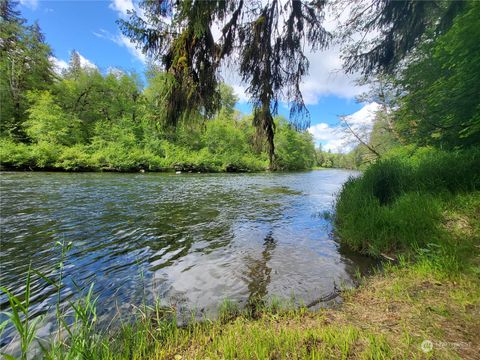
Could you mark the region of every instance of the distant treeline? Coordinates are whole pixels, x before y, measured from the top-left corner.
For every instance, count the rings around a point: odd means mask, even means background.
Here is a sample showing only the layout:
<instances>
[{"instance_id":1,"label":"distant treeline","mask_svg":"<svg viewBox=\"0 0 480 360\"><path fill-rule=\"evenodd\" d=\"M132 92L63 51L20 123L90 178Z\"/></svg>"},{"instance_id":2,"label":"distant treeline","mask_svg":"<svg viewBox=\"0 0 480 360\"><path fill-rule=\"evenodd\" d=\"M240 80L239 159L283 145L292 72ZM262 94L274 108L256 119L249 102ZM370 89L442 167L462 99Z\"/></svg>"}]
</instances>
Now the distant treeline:
<instances>
[{"instance_id":1,"label":"distant treeline","mask_svg":"<svg viewBox=\"0 0 480 360\"><path fill-rule=\"evenodd\" d=\"M193 171L254 171L267 169L269 165L264 142L252 126L252 116L244 116L234 109L237 99L231 87L220 84L220 109L214 116L206 117L201 111L192 112L188 119L180 119L176 128L163 126L161 120L166 105L161 101L169 80L162 71L152 68L147 75L147 84L144 88L138 75L113 68L103 75L96 67L83 65L79 54L73 50L68 67L58 75L52 61L52 51L46 42L38 24L29 25L11 5L2 10L1 38L0 49L0 84L2 96L0 135L0 155L2 168L20 169L137 171L141 169L155 171L182 169ZM307 169L317 165L315 149L312 137L308 132L298 132L281 118L276 118L276 168L282 170Z\"/></svg>"}]
</instances>

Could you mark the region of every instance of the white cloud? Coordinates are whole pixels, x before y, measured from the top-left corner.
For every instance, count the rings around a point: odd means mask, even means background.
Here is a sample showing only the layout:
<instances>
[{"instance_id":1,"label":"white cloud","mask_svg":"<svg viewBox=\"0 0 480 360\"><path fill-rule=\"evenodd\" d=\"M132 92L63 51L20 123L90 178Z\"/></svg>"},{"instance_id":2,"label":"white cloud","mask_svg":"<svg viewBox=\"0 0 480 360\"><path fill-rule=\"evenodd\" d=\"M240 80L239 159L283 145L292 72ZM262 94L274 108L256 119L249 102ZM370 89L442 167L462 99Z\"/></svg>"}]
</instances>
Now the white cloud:
<instances>
[{"instance_id":1,"label":"white cloud","mask_svg":"<svg viewBox=\"0 0 480 360\"><path fill-rule=\"evenodd\" d=\"M20 4L23 6L27 7L33 10L36 10L38 6L39 1L37 0L20 0Z\"/></svg>"},{"instance_id":2,"label":"white cloud","mask_svg":"<svg viewBox=\"0 0 480 360\"><path fill-rule=\"evenodd\" d=\"M358 144L358 140L339 123L336 125L332 126L326 123L322 123L311 126L308 130L313 136L316 143L322 145L323 150L335 152L339 152L346 153L350 151ZM372 128L376 112L380 110L380 105L374 102L366 105L356 112L345 117L345 119L354 131L363 138L364 136L367 141Z\"/></svg>"},{"instance_id":3,"label":"white cloud","mask_svg":"<svg viewBox=\"0 0 480 360\"><path fill-rule=\"evenodd\" d=\"M95 36L100 38L109 40L122 47L125 47L133 57L139 61L144 64L147 62L147 57L142 51L142 50L137 47L135 43L126 36L122 34L114 35L104 29L101 29L97 32L92 32Z\"/></svg>"},{"instance_id":4,"label":"white cloud","mask_svg":"<svg viewBox=\"0 0 480 360\"><path fill-rule=\"evenodd\" d=\"M49 59L50 61L53 65L54 71L58 74L62 74L62 72L68 69L69 65L67 61L57 58L53 56L50 56ZM79 56L80 62L80 64L83 68L98 69L96 65L93 62L86 58L84 56L77 52Z\"/></svg>"},{"instance_id":5,"label":"white cloud","mask_svg":"<svg viewBox=\"0 0 480 360\"><path fill-rule=\"evenodd\" d=\"M352 114L345 117L349 124L354 127L363 126L372 126L375 115L381 108L379 104L375 102L367 104L359 110Z\"/></svg>"},{"instance_id":6,"label":"white cloud","mask_svg":"<svg viewBox=\"0 0 480 360\"><path fill-rule=\"evenodd\" d=\"M340 50L337 46L333 46L326 50L314 53L310 51L307 55L310 63L309 73L302 82L301 87L305 103L309 105L317 104L320 98L324 96L331 95L338 96L344 98L353 98L366 90L366 88L355 85L355 76L345 74L342 68L342 61L340 58Z\"/></svg>"},{"instance_id":7,"label":"white cloud","mask_svg":"<svg viewBox=\"0 0 480 360\"><path fill-rule=\"evenodd\" d=\"M110 8L118 13L120 17L127 17L128 15L128 11L133 9L134 11L135 7L132 0L112 0L109 6L109 8Z\"/></svg>"},{"instance_id":8,"label":"white cloud","mask_svg":"<svg viewBox=\"0 0 480 360\"><path fill-rule=\"evenodd\" d=\"M95 36L99 38L111 40L112 35L106 30L105 29L101 29L98 31L94 31L92 32Z\"/></svg>"},{"instance_id":9,"label":"white cloud","mask_svg":"<svg viewBox=\"0 0 480 360\"><path fill-rule=\"evenodd\" d=\"M326 123L322 123L311 126L308 130L313 136L316 143L318 144L322 144L322 149L326 151L339 152L344 152L344 135L340 126L335 126L333 127Z\"/></svg>"},{"instance_id":10,"label":"white cloud","mask_svg":"<svg viewBox=\"0 0 480 360\"><path fill-rule=\"evenodd\" d=\"M61 74L62 72L68 68L68 63L65 61L57 58L53 56L50 56L49 59L50 61L53 65L54 70L57 74Z\"/></svg>"},{"instance_id":11,"label":"white cloud","mask_svg":"<svg viewBox=\"0 0 480 360\"><path fill-rule=\"evenodd\" d=\"M116 37L116 38L115 42L119 45L125 47L130 53L133 56L138 60L144 64L147 62L147 56L143 53L141 49L139 49L135 43L131 41L128 37L122 34L121 34Z\"/></svg>"},{"instance_id":12,"label":"white cloud","mask_svg":"<svg viewBox=\"0 0 480 360\"><path fill-rule=\"evenodd\" d=\"M98 69L96 65L93 62L86 58L84 56L77 52L79 56L80 62L80 64L82 67L83 68Z\"/></svg>"},{"instance_id":13,"label":"white cloud","mask_svg":"<svg viewBox=\"0 0 480 360\"><path fill-rule=\"evenodd\" d=\"M367 86L358 86L355 82L360 74L346 74L343 68L343 61L341 58L341 49L343 45L333 42L327 49L314 52L309 51L306 55L310 63L309 73L305 78L301 85L301 89L304 96L304 100L307 105L316 105L321 97L331 95L351 99L367 90ZM340 10L331 6L326 8L326 17L324 21L324 25L327 31L334 33L342 26L344 26L350 15L353 6L355 6L355 2L347 1Z\"/></svg>"},{"instance_id":14,"label":"white cloud","mask_svg":"<svg viewBox=\"0 0 480 360\"><path fill-rule=\"evenodd\" d=\"M231 85L234 91L235 95L237 95L239 104L240 103L245 103L249 101L249 97L247 93L246 94L246 89L244 86L240 85Z\"/></svg>"}]
</instances>

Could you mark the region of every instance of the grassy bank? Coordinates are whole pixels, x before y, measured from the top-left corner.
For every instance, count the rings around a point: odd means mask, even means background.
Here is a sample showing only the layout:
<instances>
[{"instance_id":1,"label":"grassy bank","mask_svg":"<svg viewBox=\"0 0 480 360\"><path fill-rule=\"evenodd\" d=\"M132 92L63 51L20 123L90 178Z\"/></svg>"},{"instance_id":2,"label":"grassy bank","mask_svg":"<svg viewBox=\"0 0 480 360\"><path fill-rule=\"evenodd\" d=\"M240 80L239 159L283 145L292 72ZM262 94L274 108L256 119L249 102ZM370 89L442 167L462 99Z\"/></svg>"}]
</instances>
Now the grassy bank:
<instances>
[{"instance_id":1,"label":"grassy bank","mask_svg":"<svg viewBox=\"0 0 480 360\"><path fill-rule=\"evenodd\" d=\"M233 302L222 303L218 320L194 321L178 328L174 309L165 309L158 306L137 308L135 316L136 321L122 324L116 331L101 331L96 328L95 300L88 293L65 314L59 314L59 319L69 316L70 322L58 322L65 330L62 335L43 345L44 349L37 355L49 359L323 359L429 359L476 359L480 350L480 257L480 203L478 153L445 153L422 150L412 157L391 158L373 165L360 177L347 183L339 196L335 227L343 245L371 254L383 254L394 260L385 262L382 270L369 277L359 279L359 288L343 292L344 303L339 308L310 311L304 308L295 308L277 301L252 304L241 311ZM11 298L12 319L27 350L35 338L35 327L28 320L28 303L25 298Z\"/></svg>"},{"instance_id":2,"label":"grassy bank","mask_svg":"<svg viewBox=\"0 0 480 360\"><path fill-rule=\"evenodd\" d=\"M414 255L420 251L436 249L463 257L462 251L472 246L463 241L459 243L452 240L448 227L441 226L449 209L468 205L471 194L480 189L480 152L476 150L460 152L446 152L422 147L412 155L397 154L380 161L368 168L360 178L351 179L344 184L336 205L336 232L341 242L352 249L375 256L381 253L409 255Z\"/></svg>"}]
</instances>

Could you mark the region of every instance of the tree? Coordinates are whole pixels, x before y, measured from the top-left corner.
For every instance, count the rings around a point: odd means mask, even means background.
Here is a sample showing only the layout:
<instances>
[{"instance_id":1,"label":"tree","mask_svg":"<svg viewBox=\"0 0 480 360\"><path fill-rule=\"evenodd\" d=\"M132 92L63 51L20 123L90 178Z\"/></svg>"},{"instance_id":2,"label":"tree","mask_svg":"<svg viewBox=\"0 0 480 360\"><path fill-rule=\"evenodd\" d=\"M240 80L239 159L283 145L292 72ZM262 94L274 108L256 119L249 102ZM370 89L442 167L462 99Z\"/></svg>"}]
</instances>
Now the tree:
<instances>
[{"instance_id":1,"label":"tree","mask_svg":"<svg viewBox=\"0 0 480 360\"><path fill-rule=\"evenodd\" d=\"M294 129L292 125L287 122L285 118L279 117L281 118L276 119L277 124L276 125L278 130L275 139L277 151L277 167L281 169L291 169L295 170L311 168L314 164L316 155L312 135L307 132L299 132Z\"/></svg>"},{"instance_id":2,"label":"tree","mask_svg":"<svg viewBox=\"0 0 480 360\"><path fill-rule=\"evenodd\" d=\"M63 79L57 82L54 87L56 98L63 110L81 119L83 142L89 142L95 134L95 125L99 120L111 125L128 119L128 123L138 125L141 120L139 112L142 105L141 86L138 77L134 74L130 75L122 72L110 73L104 76L95 68L87 68L80 65L78 53L72 51L72 59Z\"/></svg>"},{"instance_id":3,"label":"tree","mask_svg":"<svg viewBox=\"0 0 480 360\"><path fill-rule=\"evenodd\" d=\"M20 17L20 13L15 10L16 3L9 0L3 0L0 6L1 17L0 26L0 93L2 104L0 111L1 122L0 131L1 136L11 136L21 139L25 137L22 124L26 118L25 110L28 104L26 97L27 91L35 89L47 89L53 83L53 66L50 61L51 49L46 43L43 35L37 22L31 26L26 26L26 20Z\"/></svg>"},{"instance_id":4,"label":"tree","mask_svg":"<svg viewBox=\"0 0 480 360\"><path fill-rule=\"evenodd\" d=\"M219 118L207 122L205 131L202 137L202 142L212 154L237 154L241 155L247 151L246 144L247 144L244 133L240 129L236 127L232 119L224 118Z\"/></svg>"},{"instance_id":5,"label":"tree","mask_svg":"<svg viewBox=\"0 0 480 360\"><path fill-rule=\"evenodd\" d=\"M35 142L46 142L51 144L66 145L73 145L79 141L79 120L72 116L65 113L59 105L55 103L54 99L51 93L47 91L35 91L29 93L28 97L32 105L28 110L28 118L23 125L28 136Z\"/></svg>"},{"instance_id":6,"label":"tree","mask_svg":"<svg viewBox=\"0 0 480 360\"><path fill-rule=\"evenodd\" d=\"M229 58L238 57L238 68L243 81L249 84L247 91L250 95L253 106L253 123L259 133L267 139L269 158L272 166L274 158L274 116L277 112L279 100L291 101L291 118L297 127L304 127L309 124L304 115L305 109L299 83L308 70L309 62L304 53L305 44L315 50L326 46L330 36L322 25L324 1L318 0L307 3L291 0L283 4L278 0L271 0L267 2L238 0L216 1L194 1L144 0L141 4L144 14L132 11L130 21L119 21L123 32L142 46L144 51L152 55L161 62L166 72L165 90L164 94L165 104L164 122L168 125L176 125L179 119L184 119L186 114L199 109L207 116L214 114L219 107L218 74L219 65ZM212 28L224 23L219 40L214 38Z\"/></svg>"},{"instance_id":7,"label":"tree","mask_svg":"<svg viewBox=\"0 0 480 360\"><path fill-rule=\"evenodd\" d=\"M224 83L220 83L219 87L220 103L220 107L219 116L228 118L232 117L235 111L235 106L238 101L238 97L235 94L232 87Z\"/></svg>"},{"instance_id":8,"label":"tree","mask_svg":"<svg viewBox=\"0 0 480 360\"><path fill-rule=\"evenodd\" d=\"M408 142L420 145L432 145L447 149L474 146L480 142L480 44L478 40L480 36L480 2L470 2L467 7L465 13L457 17L449 31L438 37L435 41L425 42L416 54L416 60L408 65L401 73L400 83L403 88L405 94L400 101L400 107L396 113L398 131Z\"/></svg>"},{"instance_id":9,"label":"tree","mask_svg":"<svg viewBox=\"0 0 480 360\"><path fill-rule=\"evenodd\" d=\"M345 52L345 67L348 72L359 71L364 74L369 75L381 73L393 73L398 66L422 41L425 35L436 37L448 31L455 17L463 11L467 2L463 1L436 0L428 1L406 0L401 1L389 0L374 0L368 1L364 0L353 3L350 1L336 0L337 8L344 9L347 5L351 5L351 10L349 18L345 23L341 38Z\"/></svg>"},{"instance_id":10,"label":"tree","mask_svg":"<svg viewBox=\"0 0 480 360\"><path fill-rule=\"evenodd\" d=\"M81 62L80 55L77 51L73 50L71 53L67 71L66 73L66 77L70 77L76 80L79 78L82 72L82 67Z\"/></svg>"}]
</instances>

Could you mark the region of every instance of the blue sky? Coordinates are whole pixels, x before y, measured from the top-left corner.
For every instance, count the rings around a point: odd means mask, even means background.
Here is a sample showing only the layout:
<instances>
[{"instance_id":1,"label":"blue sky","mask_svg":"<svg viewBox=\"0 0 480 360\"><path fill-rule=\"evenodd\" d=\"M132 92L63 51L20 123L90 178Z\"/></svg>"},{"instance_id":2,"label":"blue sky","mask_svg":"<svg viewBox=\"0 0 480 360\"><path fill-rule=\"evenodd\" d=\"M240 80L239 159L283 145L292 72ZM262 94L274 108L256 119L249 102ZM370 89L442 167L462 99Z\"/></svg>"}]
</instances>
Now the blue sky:
<instances>
[{"instance_id":1,"label":"blue sky","mask_svg":"<svg viewBox=\"0 0 480 360\"><path fill-rule=\"evenodd\" d=\"M47 41L53 49L57 64L61 67L66 65L72 50L79 51L86 65L96 66L104 72L113 67L141 73L145 70L145 57L119 30L116 20L127 17L126 12L135 6L132 0L20 0L19 8L22 14L30 23L38 19ZM352 114L351 122L370 126L372 114L368 111L376 108L370 104L358 104L354 97L364 90L354 85L353 79L341 72L341 62L338 49L333 47L324 52L307 54L311 62L310 73L302 85L302 89L307 107L310 113L311 126L309 130L314 136L316 142L333 151L344 151L350 147L346 145L349 141L339 129L338 115ZM238 109L244 112L249 112L250 107L244 92L245 86L236 82L237 75L227 73L224 77L225 81L233 86L240 98ZM288 117L289 111L286 106L280 106L279 112ZM332 22L326 26L336 27Z\"/></svg>"}]
</instances>

